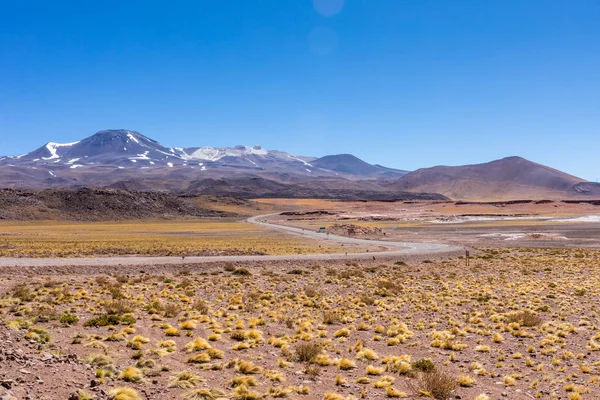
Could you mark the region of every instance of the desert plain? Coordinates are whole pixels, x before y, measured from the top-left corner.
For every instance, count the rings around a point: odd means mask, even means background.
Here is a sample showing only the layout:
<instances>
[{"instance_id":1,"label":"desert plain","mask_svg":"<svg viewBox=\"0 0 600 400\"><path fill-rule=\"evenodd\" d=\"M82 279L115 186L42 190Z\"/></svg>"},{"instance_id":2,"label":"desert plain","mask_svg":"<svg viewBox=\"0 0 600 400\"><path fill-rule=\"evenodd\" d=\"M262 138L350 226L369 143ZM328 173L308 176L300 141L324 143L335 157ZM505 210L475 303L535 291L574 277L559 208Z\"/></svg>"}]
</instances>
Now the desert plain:
<instances>
[{"instance_id":1,"label":"desert plain","mask_svg":"<svg viewBox=\"0 0 600 400\"><path fill-rule=\"evenodd\" d=\"M0 239L0 397L4 399L316 399L400 398L473 399L600 399L600 234L600 206L594 202L533 201L515 202L363 202L312 200L262 199L222 208L235 216L218 219L161 219L89 222L55 221L0 222ZM336 240L338 236L390 242L443 243L453 246L447 252L383 255L386 246L355 245ZM294 226L323 236L315 238L248 223L246 218L255 215L272 224ZM126 262L144 257L147 263Z\"/></svg>"}]
</instances>

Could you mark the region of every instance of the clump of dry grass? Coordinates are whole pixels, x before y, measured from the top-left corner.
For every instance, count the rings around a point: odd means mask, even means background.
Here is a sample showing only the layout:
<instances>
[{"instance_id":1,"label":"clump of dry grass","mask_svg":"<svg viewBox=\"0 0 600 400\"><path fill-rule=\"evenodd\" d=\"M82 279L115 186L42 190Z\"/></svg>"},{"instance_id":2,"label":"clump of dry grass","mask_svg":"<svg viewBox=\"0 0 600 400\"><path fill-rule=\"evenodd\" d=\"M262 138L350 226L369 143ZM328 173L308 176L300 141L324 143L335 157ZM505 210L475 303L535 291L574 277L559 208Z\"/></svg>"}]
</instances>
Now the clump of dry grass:
<instances>
[{"instance_id":1,"label":"clump of dry grass","mask_svg":"<svg viewBox=\"0 0 600 400\"><path fill-rule=\"evenodd\" d=\"M439 369L435 369L428 372L421 372L417 377L416 381L410 384L416 393L418 393L430 396L438 400L445 400L450 398L454 392L457 386L457 380L455 377L444 371Z\"/></svg>"},{"instance_id":2,"label":"clump of dry grass","mask_svg":"<svg viewBox=\"0 0 600 400\"><path fill-rule=\"evenodd\" d=\"M133 312L134 308L132 302L127 300L121 299L112 299L104 302L102 305L104 309L107 314L121 315Z\"/></svg>"},{"instance_id":3,"label":"clump of dry grass","mask_svg":"<svg viewBox=\"0 0 600 400\"><path fill-rule=\"evenodd\" d=\"M186 400L208 400L225 399L225 392L217 389L207 389L203 388L201 389L197 389L189 391L184 393L182 397Z\"/></svg>"},{"instance_id":4,"label":"clump of dry grass","mask_svg":"<svg viewBox=\"0 0 600 400\"><path fill-rule=\"evenodd\" d=\"M180 373L173 376L168 386L170 387L183 388L187 389L197 387L203 380L199 376L188 371L184 371Z\"/></svg>"},{"instance_id":5,"label":"clump of dry grass","mask_svg":"<svg viewBox=\"0 0 600 400\"><path fill-rule=\"evenodd\" d=\"M323 323L326 324L331 325L339 323L341 321L341 317L339 312L334 310L332 311L328 311L324 312L323 317Z\"/></svg>"},{"instance_id":6,"label":"clump of dry grass","mask_svg":"<svg viewBox=\"0 0 600 400\"><path fill-rule=\"evenodd\" d=\"M525 327L532 327L536 326L541 325L543 321L541 317L534 313L528 310L524 310L507 315L507 321L510 325L510 323L517 323Z\"/></svg>"},{"instance_id":7,"label":"clump of dry grass","mask_svg":"<svg viewBox=\"0 0 600 400\"><path fill-rule=\"evenodd\" d=\"M137 368L132 366L128 366L119 374L118 379L128 382L140 382L142 381L144 377L142 371Z\"/></svg>"},{"instance_id":8,"label":"clump of dry grass","mask_svg":"<svg viewBox=\"0 0 600 400\"><path fill-rule=\"evenodd\" d=\"M140 400L142 399L138 392L135 389L123 387L121 387L110 390L109 394L113 400Z\"/></svg>"},{"instance_id":9,"label":"clump of dry grass","mask_svg":"<svg viewBox=\"0 0 600 400\"><path fill-rule=\"evenodd\" d=\"M320 343L314 342L307 342L303 343L300 343L295 346L295 359L300 362L312 362L321 352L324 346Z\"/></svg>"}]
</instances>

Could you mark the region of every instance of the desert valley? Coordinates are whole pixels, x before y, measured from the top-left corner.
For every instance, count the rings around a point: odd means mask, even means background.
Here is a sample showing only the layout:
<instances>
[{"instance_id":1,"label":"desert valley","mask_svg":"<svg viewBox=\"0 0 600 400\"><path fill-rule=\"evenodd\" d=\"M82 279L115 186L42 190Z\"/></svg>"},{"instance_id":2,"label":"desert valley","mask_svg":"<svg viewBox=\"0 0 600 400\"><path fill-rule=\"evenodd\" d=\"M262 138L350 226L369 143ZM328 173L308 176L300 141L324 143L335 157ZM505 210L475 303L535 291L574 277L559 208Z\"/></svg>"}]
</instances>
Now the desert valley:
<instances>
[{"instance_id":1,"label":"desert valley","mask_svg":"<svg viewBox=\"0 0 600 400\"><path fill-rule=\"evenodd\" d=\"M224 399L241 400L277 398L343 400L364 398L507 399L600 399L600 192L597 184L518 157L460 167L430 167L411 172L368 164L353 156L302 157L249 145L232 148L167 148L133 130L102 131L75 144L50 143L22 156L0 158L0 269L0 399Z\"/></svg>"}]
</instances>

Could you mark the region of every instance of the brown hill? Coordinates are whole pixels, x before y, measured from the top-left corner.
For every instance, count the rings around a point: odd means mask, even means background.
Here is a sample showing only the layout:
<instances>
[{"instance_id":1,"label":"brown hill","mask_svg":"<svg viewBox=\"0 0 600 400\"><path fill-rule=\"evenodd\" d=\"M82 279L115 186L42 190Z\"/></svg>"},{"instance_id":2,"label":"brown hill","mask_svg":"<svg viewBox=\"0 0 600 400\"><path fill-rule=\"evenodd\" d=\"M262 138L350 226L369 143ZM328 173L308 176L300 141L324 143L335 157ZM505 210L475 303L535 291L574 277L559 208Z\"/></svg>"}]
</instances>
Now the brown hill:
<instances>
[{"instance_id":1,"label":"brown hill","mask_svg":"<svg viewBox=\"0 0 600 400\"><path fill-rule=\"evenodd\" d=\"M244 199L259 198L307 198L357 200L448 200L445 196L435 193L420 193L391 190L381 187L369 182L355 182L336 180L319 180L294 183L283 183L258 177L236 177L238 178L214 179L205 179L191 182L185 193L192 195L215 195L235 197Z\"/></svg>"},{"instance_id":2,"label":"brown hill","mask_svg":"<svg viewBox=\"0 0 600 400\"><path fill-rule=\"evenodd\" d=\"M522 199L561 198L572 197L581 194L573 189L576 185L581 184L584 180L549 167L529 161L519 157L509 157L487 163L459 166L439 166L417 170L401 178L389 186L397 190L420 192L436 192L454 199L477 200L499 200Z\"/></svg>"},{"instance_id":3,"label":"brown hill","mask_svg":"<svg viewBox=\"0 0 600 400\"><path fill-rule=\"evenodd\" d=\"M235 214L207 209L199 206L194 197L179 196L156 192L148 192L128 191L116 189L80 189L76 190L62 189L28 190L2 189L0 193L0 220L64 220L89 221L135 219L161 218L216 217L233 217Z\"/></svg>"}]
</instances>

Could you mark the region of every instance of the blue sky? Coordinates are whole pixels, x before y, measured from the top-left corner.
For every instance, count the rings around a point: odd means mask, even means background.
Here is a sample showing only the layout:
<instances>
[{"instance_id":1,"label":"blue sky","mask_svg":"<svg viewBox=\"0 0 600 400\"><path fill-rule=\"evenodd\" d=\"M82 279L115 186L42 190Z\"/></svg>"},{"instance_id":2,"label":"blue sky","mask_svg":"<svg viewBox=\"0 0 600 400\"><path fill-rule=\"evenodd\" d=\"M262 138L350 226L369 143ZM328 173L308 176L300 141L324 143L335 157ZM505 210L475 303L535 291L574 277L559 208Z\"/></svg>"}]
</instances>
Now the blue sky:
<instances>
[{"instance_id":1,"label":"blue sky","mask_svg":"<svg viewBox=\"0 0 600 400\"><path fill-rule=\"evenodd\" d=\"M591 180L600 179L600 2L593 0L438 0L260 0L134 1L20 1L4 2L0 16L0 154L21 154L50 141L67 142L81 139L103 128L134 129L168 146L184 146L254 144L302 155L352 153L369 162L407 169L443 164L450 165L483 162L515 154Z\"/></svg>"}]
</instances>

